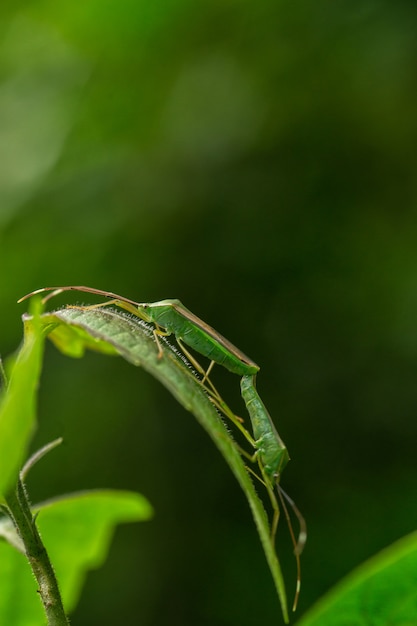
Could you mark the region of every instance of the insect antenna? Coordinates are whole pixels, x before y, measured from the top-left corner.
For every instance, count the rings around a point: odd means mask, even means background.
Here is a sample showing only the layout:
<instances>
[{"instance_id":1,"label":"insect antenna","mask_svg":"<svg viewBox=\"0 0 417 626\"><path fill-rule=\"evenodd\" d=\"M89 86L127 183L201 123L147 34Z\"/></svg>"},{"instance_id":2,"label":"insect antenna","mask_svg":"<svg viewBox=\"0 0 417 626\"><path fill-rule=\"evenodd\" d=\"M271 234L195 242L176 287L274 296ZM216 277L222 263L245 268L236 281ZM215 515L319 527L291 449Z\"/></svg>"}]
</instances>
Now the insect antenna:
<instances>
[{"instance_id":1,"label":"insect antenna","mask_svg":"<svg viewBox=\"0 0 417 626\"><path fill-rule=\"evenodd\" d=\"M42 302L45 303L52 298L66 291L77 291L94 294L113 299L118 301L127 303L135 306L139 304L134 301L114 293L94 288L83 286L64 286L62 287L47 287L38 289L27 294L18 300L19 303L35 295L46 292L51 292L43 298Z\"/></svg>"}]
</instances>

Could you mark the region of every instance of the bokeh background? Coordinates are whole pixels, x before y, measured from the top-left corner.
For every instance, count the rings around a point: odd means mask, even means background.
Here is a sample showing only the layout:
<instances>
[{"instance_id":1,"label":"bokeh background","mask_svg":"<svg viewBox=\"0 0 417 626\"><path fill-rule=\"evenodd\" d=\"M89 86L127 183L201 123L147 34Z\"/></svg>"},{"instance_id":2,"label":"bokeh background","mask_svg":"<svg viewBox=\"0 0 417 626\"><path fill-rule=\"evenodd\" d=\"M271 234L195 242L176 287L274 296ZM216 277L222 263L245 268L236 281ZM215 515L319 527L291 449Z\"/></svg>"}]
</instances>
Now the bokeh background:
<instances>
[{"instance_id":1,"label":"bokeh background","mask_svg":"<svg viewBox=\"0 0 417 626\"><path fill-rule=\"evenodd\" d=\"M308 519L309 539L303 558L303 581L299 615L354 566L416 527L417 343L417 4L408 1L292 2L285 0L163 0L154 4L137 0L69 2L4 1L0 10L0 351L4 356L17 348L22 335L20 295L42 286L80 284L111 290L142 302L177 297L259 363L258 388L292 456L281 482ZM65 445L32 471L30 489L34 501L70 490L102 486L141 491L152 501L157 513L152 523L119 528L106 566L89 575L73 624L244 626L281 623L280 609L244 495L207 435L155 380L119 359L90 355L79 361L67 360L48 345L40 391L39 424L33 448L61 434ZM214 380L237 412L241 411L238 378L217 367ZM278 538L290 597L296 582L288 532L282 523ZM83 295L56 299L56 304L94 301Z\"/></svg>"}]
</instances>

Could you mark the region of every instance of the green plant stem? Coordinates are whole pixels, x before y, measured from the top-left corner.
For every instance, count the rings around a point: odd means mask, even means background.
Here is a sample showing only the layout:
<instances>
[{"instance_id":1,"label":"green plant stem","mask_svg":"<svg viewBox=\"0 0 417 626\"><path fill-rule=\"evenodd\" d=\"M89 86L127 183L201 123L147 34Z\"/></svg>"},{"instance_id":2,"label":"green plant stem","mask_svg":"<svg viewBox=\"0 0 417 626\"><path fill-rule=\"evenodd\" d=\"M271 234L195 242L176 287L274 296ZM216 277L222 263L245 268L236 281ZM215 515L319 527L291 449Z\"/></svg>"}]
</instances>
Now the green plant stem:
<instances>
[{"instance_id":1,"label":"green plant stem","mask_svg":"<svg viewBox=\"0 0 417 626\"><path fill-rule=\"evenodd\" d=\"M69 626L69 622L65 613L56 577L47 552L36 526L36 519L32 514L25 488L20 478L16 487L7 497L7 506L11 517L22 540L26 555L39 586L39 592L45 611L48 626Z\"/></svg>"}]
</instances>

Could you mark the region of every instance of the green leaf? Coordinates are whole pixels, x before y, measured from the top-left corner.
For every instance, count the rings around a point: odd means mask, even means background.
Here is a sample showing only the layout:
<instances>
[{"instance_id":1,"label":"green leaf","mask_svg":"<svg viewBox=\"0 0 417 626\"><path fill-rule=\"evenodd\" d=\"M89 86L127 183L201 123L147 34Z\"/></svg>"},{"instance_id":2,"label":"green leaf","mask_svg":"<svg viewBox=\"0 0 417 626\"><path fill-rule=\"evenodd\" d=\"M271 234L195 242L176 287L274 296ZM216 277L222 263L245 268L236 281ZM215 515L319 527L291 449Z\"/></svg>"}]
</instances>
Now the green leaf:
<instances>
[{"instance_id":1,"label":"green leaf","mask_svg":"<svg viewBox=\"0 0 417 626\"><path fill-rule=\"evenodd\" d=\"M44 626L45 622L44 612L37 593L37 585L25 556L6 542L0 542L0 577L1 583L0 606L0 623L12 626Z\"/></svg>"},{"instance_id":2,"label":"green leaf","mask_svg":"<svg viewBox=\"0 0 417 626\"><path fill-rule=\"evenodd\" d=\"M58 578L64 604L67 611L71 612L78 601L86 571L97 568L104 562L110 543L115 525L121 523L149 520L153 514L152 507L144 497L136 493L106 490L101 490L76 494L42 504L34 508L39 512L37 520L39 530L44 540Z\"/></svg>"},{"instance_id":3,"label":"green leaf","mask_svg":"<svg viewBox=\"0 0 417 626\"><path fill-rule=\"evenodd\" d=\"M203 386L182 355L162 337L159 340L163 354L162 359L153 336L153 328L138 318L113 309L95 308L68 307L42 315L43 324L49 332L49 337L62 352L70 356L81 356L85 349L92 349L109 354L117 353L136 366L141 366L158 379L188 411L192 412L196 419L207 432L223 456L244 491L253 515L267 561L271 571L281 605L284 621L288 621L287 601L283 578L273 542L271 541L269 522L264 508L231 435L208 396Z\"/></svg>"},{"instance_id":4,"label":"green leaf","mask_svg":"<svg viewBox=\"0 0 417 626\"><path fill-rule=\"evenodd\" d=\"M360 566L320 600L297 624L297 626L407 626L416 625L417 607L417 533L413 533L396 542Z\"/></svg>"},{"instance_id":5,"label":"green leaf","mask_svg":"<svg viewBox=\"0 0 417 626\"><path fill-rule=\"evenodd\" d=\"M108 341L104 341L88 332L80 326L57 323L53 320L49 320L49 314L42 317L45 329L48 333L49 337L60 351L67 356L75 358L81 358L88 349L111 355L119 355L117 351Z\"/></svg>"},{"instance_id":6,"label":"green leaf","mask_svg":"<svg viewBox=\"0 0 417 626\"><path fill-rule=\"evenodd\" d=\"M30 318L26 316L24 342L12 365L7 388L2 391L0 398L0 502L17 479L18 472L23 462L31 436L35 426L37 389L42 363L44 341L38 316L35 312Z\"/></svg>"},{"instance_id":7,"label":"green leaf","mask_svg":"<svg viewBox=\"0 0 417 626\"><path fill-rule=\"evenodd\" d=\"M34 508L39 512L37 523L57 575L65 607L69 613L73 610L79 598L82 585L87 571L100 566L106 557L114 528L120 523L148 520L152 515L152 508L146 499L138 494L120 491L100 490L75 494L41 504ZM25 557L9 543L14 543L13 531L8 520L4 518L0 522L0 534L10 542L0 542L0 578L1 582L0 605L0 624L15 626L44 626L45 618L42 606L36 592L37 586Z\"/></svg>"}]
</instances>

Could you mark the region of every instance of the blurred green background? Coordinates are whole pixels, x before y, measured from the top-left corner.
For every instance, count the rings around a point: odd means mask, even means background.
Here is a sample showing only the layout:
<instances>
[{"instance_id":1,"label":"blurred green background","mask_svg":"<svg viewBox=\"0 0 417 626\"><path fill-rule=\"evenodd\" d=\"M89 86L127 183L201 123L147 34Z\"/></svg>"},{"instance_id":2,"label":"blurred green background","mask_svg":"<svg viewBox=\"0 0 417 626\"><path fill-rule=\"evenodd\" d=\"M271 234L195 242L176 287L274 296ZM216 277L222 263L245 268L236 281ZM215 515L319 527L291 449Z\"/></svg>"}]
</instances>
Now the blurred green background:
<instances>
[{"instance_id":1,"label":"blurred green background","mask_svg":"<svg viewBox=\"0 0 417 626\"><path fill-rule=\"evenodd\" d=\"M83 284L114 291L141 302L177 297L261 365L257 386L293 458L281 482L306 516L310 537L302 560L303 578L299 615L356 564L416 527L417 343L417 4L404 1L318 2L201 0L51 2L2 2L0 26L0 351L4 356L18 347L22 332L18 297L40 286ZM121 360L90 354L79 362L66 359L48 345L40 394L39 425L34 448L61 434L66 443L32 472L30 486L33 501L69 490L103 486L138 490L146 495L157 509L154 522L119 529L106 567L89 575L73 624L241 626L281 622L280 609L245 498L207 435L156 381ZM242 413L238 378L219 368L212 374L223 395ZM282 521L278 539L290 597L296 582L289 535ZM94 301L82 293L55 300L56 304Z\"/></svg>"}]
</instances>

